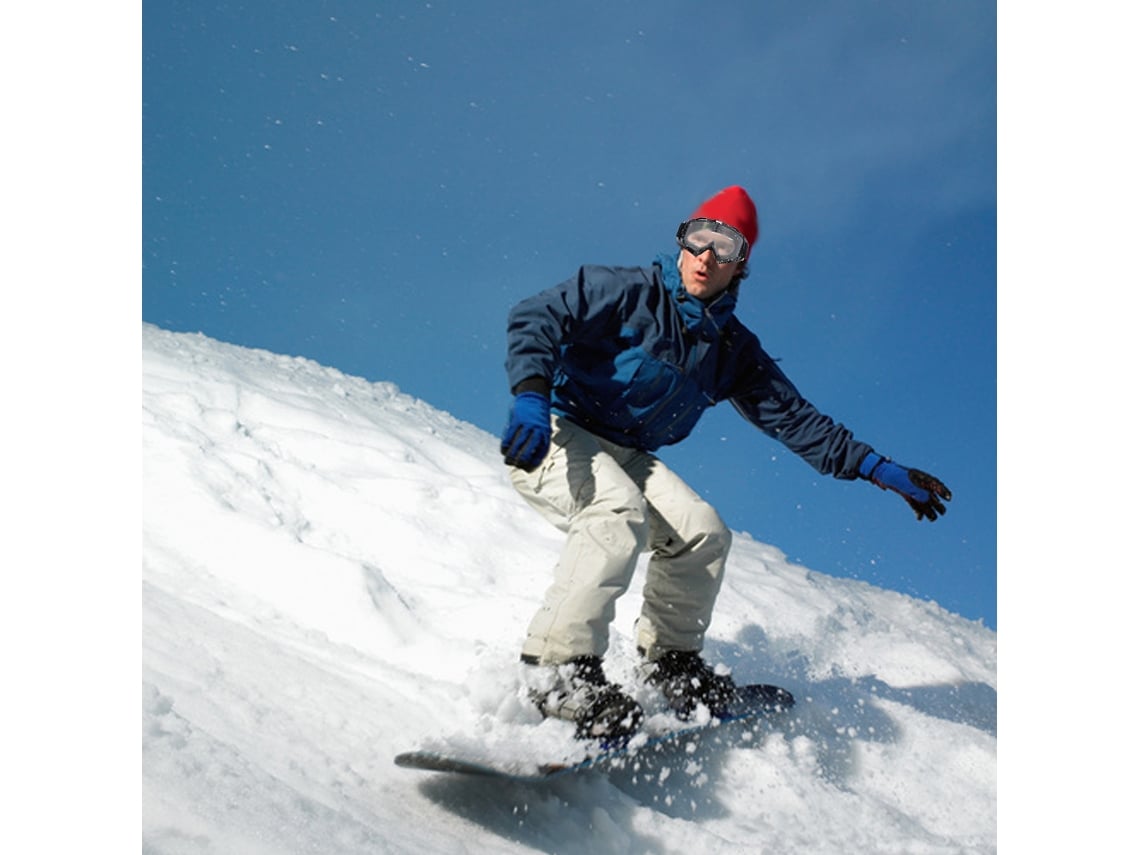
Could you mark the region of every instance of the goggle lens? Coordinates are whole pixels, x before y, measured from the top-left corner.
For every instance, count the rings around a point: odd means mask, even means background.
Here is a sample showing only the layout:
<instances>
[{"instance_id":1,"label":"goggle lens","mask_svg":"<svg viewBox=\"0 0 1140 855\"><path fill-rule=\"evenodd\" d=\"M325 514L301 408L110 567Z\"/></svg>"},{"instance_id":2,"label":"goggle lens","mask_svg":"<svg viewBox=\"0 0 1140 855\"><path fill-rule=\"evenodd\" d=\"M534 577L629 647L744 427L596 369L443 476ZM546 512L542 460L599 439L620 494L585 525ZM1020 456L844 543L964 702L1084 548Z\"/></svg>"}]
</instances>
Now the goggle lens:
<instances>
[{"instance_id":1,"label":"goggle lens","mask_svg":"<svg viewBox=\"0 0 1140 855\"><path fill-rule=\"evenodd\" d=\"M747 256L748 242L737 229L721 221L703 218L698 218L681 223L677 233L677 241L680 246L697 257L711 248L717 261L722 264L742 260Z\"/></svg>"}]
</instances>

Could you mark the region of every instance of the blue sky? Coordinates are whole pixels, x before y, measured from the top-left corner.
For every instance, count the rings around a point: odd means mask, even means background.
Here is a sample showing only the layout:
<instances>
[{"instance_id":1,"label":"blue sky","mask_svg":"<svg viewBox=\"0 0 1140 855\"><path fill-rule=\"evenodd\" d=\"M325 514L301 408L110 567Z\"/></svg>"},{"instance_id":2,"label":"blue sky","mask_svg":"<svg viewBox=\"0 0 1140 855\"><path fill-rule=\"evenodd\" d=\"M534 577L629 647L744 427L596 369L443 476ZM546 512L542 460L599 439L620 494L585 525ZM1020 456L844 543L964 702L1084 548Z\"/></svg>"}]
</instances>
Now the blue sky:
<instances>
[{"instance_id":1,"label":"blue sky","mask_svg":"<svg viewBox=\"0 0 1140 855\"><path fill-rule=\"evenodd\" d=\"M947 516L935 524L916 522L901 499L867 485L823 478L723 405L710 413L690 439L660 455L719 509L731 527L780 548L810 568L919 596L996 628L997 505L996 26L994 2L723 2L700 14L682 2L257 2L202 5L168 0L145 4L142 19L142 317L159 326L314 359L355 375L385 381L498 435L506 420L505 315L515 301L570 276L582 263L643 264L671 246L676 225L706 196L729 184L743 184L758 202L762 232L737 311L807 397L887 455L940 476L955 493Z\"/></svg>"}]
</instances>

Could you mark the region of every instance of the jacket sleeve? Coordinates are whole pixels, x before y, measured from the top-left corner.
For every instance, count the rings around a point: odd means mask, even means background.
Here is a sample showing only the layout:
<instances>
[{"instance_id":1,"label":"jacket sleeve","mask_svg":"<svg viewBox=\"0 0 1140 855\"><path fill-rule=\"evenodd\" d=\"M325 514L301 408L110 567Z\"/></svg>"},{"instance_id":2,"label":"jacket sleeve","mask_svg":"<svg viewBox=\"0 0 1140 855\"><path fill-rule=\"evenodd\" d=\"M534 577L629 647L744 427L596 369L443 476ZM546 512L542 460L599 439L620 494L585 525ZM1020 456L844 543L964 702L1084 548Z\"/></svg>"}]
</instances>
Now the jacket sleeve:
<instances>
[{"instance_id":1,"label":"jacket sleeve","mask_svg":"<svg viewBox=\"0 0 1140 855\"><path fill-rule=\"evenodd\" d=\"M730 399L735 408L749 421L765 433L781 442L819 472L843 480L852 480L858 477L858 467L865 456L873 450L871 446L855 439L851 431L820 411L804 398L775 362L752 336L752 347L747 347L740 364L743 370Z\"/></svg>"},{"instance_id":2,"label":"jacket sleeve","mask_svg":"<svg viewBox=\"0 0 1140 855\"><path fill-rule=\"evenodd\" d=\"M550 384L554 378L563 346L577 337L603 335L608 325L613 325L634 273L644 277L650 274L635 268L628 269L584 266L572 277L560 284L521 301L510 310L508 317L506 367L510 389L514 392L523 381L538 377Z\"/></svg>"}]
</instances>

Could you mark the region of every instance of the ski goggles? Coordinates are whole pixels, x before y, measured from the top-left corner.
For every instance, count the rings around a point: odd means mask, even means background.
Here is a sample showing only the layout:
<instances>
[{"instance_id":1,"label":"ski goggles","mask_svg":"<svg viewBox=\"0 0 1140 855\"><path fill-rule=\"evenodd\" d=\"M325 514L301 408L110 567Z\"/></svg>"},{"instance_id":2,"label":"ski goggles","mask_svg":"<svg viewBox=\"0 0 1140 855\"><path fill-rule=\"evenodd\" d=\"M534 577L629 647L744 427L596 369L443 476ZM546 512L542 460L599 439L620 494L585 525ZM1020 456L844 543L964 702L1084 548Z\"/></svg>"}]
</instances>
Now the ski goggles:
<instances>
[{"instance_id":1,"label":"ski goggles","mask_svg":"<svg viewBox=\"0 0 1140 855\"><path fill-rule=\"evenodd\" d=\"M677 243L695 256L699 256L711 248L718 263L724 264L745 259L748 254L748 242L737 229L721 221L705 218L696 218L681 223L676 234Z\"/></svg>"}]
</instances>

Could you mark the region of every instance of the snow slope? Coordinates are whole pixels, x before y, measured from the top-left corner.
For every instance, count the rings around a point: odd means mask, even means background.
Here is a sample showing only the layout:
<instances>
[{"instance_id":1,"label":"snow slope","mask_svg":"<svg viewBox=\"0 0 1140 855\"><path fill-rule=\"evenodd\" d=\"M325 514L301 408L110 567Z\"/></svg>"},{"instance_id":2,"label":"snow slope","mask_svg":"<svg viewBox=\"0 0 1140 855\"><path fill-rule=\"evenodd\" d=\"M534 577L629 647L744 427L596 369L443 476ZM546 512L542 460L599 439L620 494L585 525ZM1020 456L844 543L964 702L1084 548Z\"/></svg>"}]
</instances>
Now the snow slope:
<instances>
[{"instance_id":1,"label":"snow slope","mask_svg":"<svg viewBox=\"0 0 1140 855\"><path fill-rule=\"evenodd\" d=\"M563 724L541 721L518 693L516 662L523 629L541 599L561 538L516 496L505 477L495 438L383 383L371 383L314 363L143 325L142 838L145 853L409 853L544 852L986 853L996 851L996 634L935 605L791 564L777 548L737 535L706 653L731 667L739 680L778 682L800 701L794 713L754 739L653 759L636 769L582 774L540 786L503 785L396 768L396 752L453 739L540 754L562 743ZM640 572L613 625L610 676L628 678L633 662L630 634L639 599Z\"/></svg>"}]
</instances>

